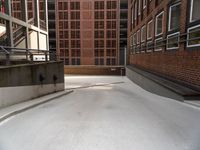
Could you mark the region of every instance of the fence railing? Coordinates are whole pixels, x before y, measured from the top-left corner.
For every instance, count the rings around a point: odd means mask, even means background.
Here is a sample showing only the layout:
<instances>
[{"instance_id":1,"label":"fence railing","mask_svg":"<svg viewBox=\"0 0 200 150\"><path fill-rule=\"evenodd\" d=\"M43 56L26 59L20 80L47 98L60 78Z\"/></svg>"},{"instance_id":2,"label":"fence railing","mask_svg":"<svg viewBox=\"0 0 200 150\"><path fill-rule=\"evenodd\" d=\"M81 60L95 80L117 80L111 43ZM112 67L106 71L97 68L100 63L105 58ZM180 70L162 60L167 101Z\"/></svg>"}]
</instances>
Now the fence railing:
<instances>
[{"instance_id":1,"label":"fence railing","mask_svg":"<svg viewBox=\"0 0 200 150\"><path fill-rule=\"evenodd\" d=\"M24 63L44 62L54 61L58 61L59 57L58 59L56 52L48 51L48 50L30 49L14 48L10 47L0 46L0 61L1 63L4 62L3 64L6 65L8 65L12 64L13 61L16 61Z\"/></svg>"},{"instance_id":2,"label":"fence railing","mask_svg":"<svg viewBox=\"0 0 200 150\"><path fill-rule=\"evenodd\" d=\"M152 39L145 41L147 42L142 42L139 44L135 44L130 46L130 52L131 54L135 53L146 52L151 52L156 51L157 48L166 49L166 50L171 49L167 46L176 44L179 46L175 49L179 48L180 44L185 43L187 47L189 45L191 47L196 45L200 45L200 34L200 30L195 30L197 31L192 31L187 33L179 34L176 35L178 36L174 36L167 38L163 38L164 37L155 38L154 41ZM168 43L168 40L175 38L175 37L178 38L178 41ZM194 42L195 41L199 41L199 44L190 45L187 43L191 42ZM188 37L193 34L199 34L197 37ZM158 43L155 41L161 38L162 38Z\"/></svg>"}]
</instances>

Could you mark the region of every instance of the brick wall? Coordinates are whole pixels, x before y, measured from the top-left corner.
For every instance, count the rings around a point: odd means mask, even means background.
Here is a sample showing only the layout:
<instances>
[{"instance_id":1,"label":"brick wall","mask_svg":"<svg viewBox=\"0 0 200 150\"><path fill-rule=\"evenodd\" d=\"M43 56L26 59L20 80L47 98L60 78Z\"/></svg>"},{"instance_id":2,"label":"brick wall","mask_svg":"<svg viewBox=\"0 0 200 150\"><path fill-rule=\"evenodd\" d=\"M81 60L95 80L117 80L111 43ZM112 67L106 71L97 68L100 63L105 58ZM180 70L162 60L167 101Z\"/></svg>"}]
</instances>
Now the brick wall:
<instances>
[{"instance_id":1,"label":"brick wall","mask_svg":"<svg viewBox=\"0 0 200 150\"><path fill-rule=\"evenodd\" d=\"M155 72L163 74L178 80L184 81L190 84L194 84L195 85L200 86L200 51L198 50L194 50L192 51L172 51L163 53L161 52L148 53L140 55L141 54L131 55L130 58L130 64L133 64Z\"/></svg>"},{"instance_id":2,"label":"brick wall","mask_svg":"<svg viewBox=\"0 0 200 150\"><path fill-rule=\"evenodd\" d=\"M166 46L163 46L162 50L158 52L154 51L155 49L152 48L152 52L149 53L145 52L134 53L130 53L129 58L129 62L131 65L135 65L154 72L174 79L174 80L181 81L193 86L200 86L200 51L199 47L186 48L186 42L179 42L179 48L172 50L166 50ZM129 0L129 29L128 33L129 39L129 48L130 52L132 51L131 46L131 36L136 33L140 28L140 31L143 25L147 25L148 21L153 20L153 32L154 34L152 38L152 43L153 41L155 45L155 39L161 37L166 40L168 34L169 35L176 32L180 32L180 35L187 33L187 28L193 26L193 23L190 22L189 23L190 4L190 0L184 0L180 1L181 3L180 7L181 11L180 16L180 26L177 30L168 31L169 6L178 1L172 1L162 0L160 4L156 6L156 0L148 1L146 9L142 10L141 15L137 17L137 21L133 25L131 22L131 9L134 5L134 2L139 0ZM159 36L155 37L155 22L156 16L162 11L164 11L163 28L163 33ZM186 36L181 36L179 40L186 40ZM195 24L200 24L200 20L195 22ZM146 39L145 42L149 40Z\"/></svg>"}]
</instances>

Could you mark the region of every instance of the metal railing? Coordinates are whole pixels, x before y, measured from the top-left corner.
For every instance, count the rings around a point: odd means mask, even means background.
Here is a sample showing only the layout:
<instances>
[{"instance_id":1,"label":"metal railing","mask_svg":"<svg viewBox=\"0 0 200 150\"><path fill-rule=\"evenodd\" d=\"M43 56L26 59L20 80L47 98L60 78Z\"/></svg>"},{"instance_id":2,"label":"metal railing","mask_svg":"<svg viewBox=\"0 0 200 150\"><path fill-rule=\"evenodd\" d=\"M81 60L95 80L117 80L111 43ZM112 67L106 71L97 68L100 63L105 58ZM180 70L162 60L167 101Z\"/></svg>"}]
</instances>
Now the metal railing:
<instances>
[{"instance_id":1,"label":"metal railing","mask_svg":"<svg viewBox=\"0 0 200 150\"><path fill-rule=\"evenodd\" d=\"M197 31L193 31L186 33L180 34L176 36L170 38L166 38L160 37L156 39L155 37L154 42L151 38L151 40L147 40L146 42L143 42L139 44L132 45L130 46L130 50L131 54L136 54L141 52L145 52L156 51L156 49L161 47L162 51L165 47L165 49L169 48L166 46L170 45L177 44L180 46L180 44L185 43L187 44L191 41L195 41L199 40L200 42L200 36L191 38L189 38L189 34L190 35L194 33L199 33L200 31L200 30L195 30ZM173 42L167 43L168 39L174 39L172 38L176 37L179 39L177 42ZM157 44L156 40L160 38L161 38L163 39L158 42L160 44ZM151 46L148 46L148 44L149 42L150 43L149 45Z\"/></svg>"},{"instance_id":2,"label":"metal railing","mask_svg":"<svg viewBox=\"0 0 200 150\"><path fill-rule=\"evenodd\" d=\"M13 63L11 62L16 62L16 61L20 63L30 63L45 62L54 61L58 61L59 57L58 59L56 52L48 51L48 50L30 49L14 48L10 47L0 46L0 60L1 64L6 65L10 65Z\"/></svg>"}]
</instances>

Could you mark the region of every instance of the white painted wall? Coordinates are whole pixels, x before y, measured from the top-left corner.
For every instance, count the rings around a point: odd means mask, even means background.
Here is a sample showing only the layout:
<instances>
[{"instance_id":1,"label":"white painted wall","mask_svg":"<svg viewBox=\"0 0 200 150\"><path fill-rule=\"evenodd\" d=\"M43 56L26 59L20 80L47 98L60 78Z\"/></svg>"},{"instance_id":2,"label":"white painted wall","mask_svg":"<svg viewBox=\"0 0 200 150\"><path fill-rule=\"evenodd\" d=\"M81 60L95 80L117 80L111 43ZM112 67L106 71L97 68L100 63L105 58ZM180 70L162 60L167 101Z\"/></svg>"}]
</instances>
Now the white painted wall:
<instances>
[{"instance_id":1,"label":"white painted wall","mask_svg":"<svg viewBox=\"0 0 200 150\"><path fill-rule=\"evenodd\" d=\"M56 86L53 85L55 84L51 84L40 86L42 85L27 86L9 87L0 88L0 108L2 107L6 107L15 104L25 101L31 100L31 99L35 98L48 94L58 91L62 91L64 88L64 83L59 83L61 84L56 84Z\"/></svg>"},{"instance_id":2,"label":"white painted wall","mask_svg":"<svg viewBox=\"0 0 200 150\"><path fill-rule=\"evenodd\" d=\"M0 25L0 37L4 34L6 33L6 29L5 25L1 24Z\"/></svg>"},{"instance_id":3,"label":"white painted wall","mask_svg":"<svg viewBox=\"0 0 200 150\"><path fill-rule=\"evenodd\" d=\"M38 49L38 36L36 31L32 31L29 36L30 49Z\"/></svg>"},{"instance_id":4,"label":"white painted wall","mask_svg":"<svg viewBox=\"0 0 200 150\"><path fill-rule=\"evenodd\" d=\"M43 50L47 50L47 39L46 35L40 33L39 36L39 49Z\"/></svg>"}]
</instances>

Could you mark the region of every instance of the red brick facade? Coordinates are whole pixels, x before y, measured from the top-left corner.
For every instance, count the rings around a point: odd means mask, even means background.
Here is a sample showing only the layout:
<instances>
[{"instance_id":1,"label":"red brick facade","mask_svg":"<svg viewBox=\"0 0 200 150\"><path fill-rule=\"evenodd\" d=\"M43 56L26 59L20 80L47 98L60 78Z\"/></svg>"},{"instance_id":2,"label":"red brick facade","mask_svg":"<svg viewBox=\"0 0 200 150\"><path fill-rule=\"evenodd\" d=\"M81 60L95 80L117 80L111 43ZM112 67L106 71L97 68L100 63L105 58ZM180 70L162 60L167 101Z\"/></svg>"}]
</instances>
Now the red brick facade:
<instances>
[{"instance_id":1,"label":"red brick facade","mask_svg":"<svg viewBox=\"0 0 200 150\"><path fill-rule=\"evenodd\" d=\"M60 59L64 61L66 65L119 65L119 37L120 17L119 0L67 0L69 1L57 0L56 3L56 17L57 27L56 25L57 52L60 57Z\"/></svg>"},{"instance_id":2,"label":"red brick facade","mask_svg":"<svg viewBox=\"0 0 200 150\"><path fill-rule=\"evenodd\" d=\"M164 0L141 0L139 5L139 0L129 0L129 31L128 35L129 47L129 63L157 73L166 76L188 83L188 84L200 86L200 20L200 16L198 12L198 8L200 4L198 0L174 0L168 1ZM149 23L152 19L152 37L148 39L148 35L150 35L150 27ZM140 14L138 8L140 4ZM143 3L146 1L146 7ZM136 12L134 8L137 8ZM145 30L143 30L143 26Z\"/></svg>"}]
</instances>

